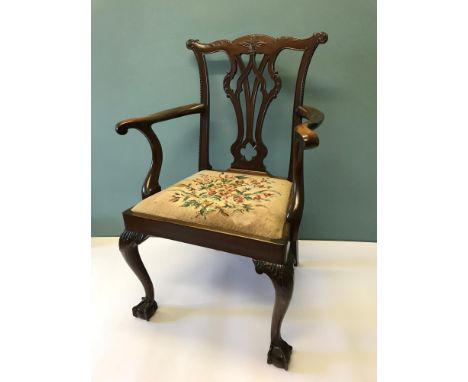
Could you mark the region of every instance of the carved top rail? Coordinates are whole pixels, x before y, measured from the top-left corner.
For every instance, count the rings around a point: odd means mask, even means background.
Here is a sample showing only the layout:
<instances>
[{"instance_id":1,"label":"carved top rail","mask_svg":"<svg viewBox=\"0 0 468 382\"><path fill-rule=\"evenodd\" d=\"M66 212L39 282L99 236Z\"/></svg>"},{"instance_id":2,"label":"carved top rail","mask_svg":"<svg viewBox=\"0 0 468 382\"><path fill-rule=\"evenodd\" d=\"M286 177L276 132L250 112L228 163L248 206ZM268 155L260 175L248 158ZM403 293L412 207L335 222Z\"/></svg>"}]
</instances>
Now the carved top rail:
<instances>
[{"instance_id":1,"label":"carved top rail","mask_svg":"<svg viewBox=\"0 0 468 382\"><path fill-rule=\"evenodd\" d=\"M195 49L205 53L214 53L222 50L227 52L231 55L248 54L256 53L259 54L266 54L270 55L274 53L278 53L283 49L302 50L310 49L319 44L324 43L328 40L328 35L323 32L314 34L310 37L304 39L300 39L291 37L284 37L275 38L267 35L259 34L252 34L243 36L231 41L229 40L219 40L209 43L202 43L195 39L191 39L186 42L189 49Z\"/></svg>"}]
</instances>

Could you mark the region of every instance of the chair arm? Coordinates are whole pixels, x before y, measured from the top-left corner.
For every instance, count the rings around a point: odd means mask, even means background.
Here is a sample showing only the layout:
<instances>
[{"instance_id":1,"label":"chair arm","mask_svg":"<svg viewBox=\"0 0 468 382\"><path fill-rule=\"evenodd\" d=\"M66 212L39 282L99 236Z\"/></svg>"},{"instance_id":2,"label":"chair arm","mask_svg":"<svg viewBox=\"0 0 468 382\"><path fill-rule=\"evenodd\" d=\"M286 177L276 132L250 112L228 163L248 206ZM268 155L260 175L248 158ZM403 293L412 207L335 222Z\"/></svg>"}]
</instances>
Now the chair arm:
<instances>
[{"instance_id":1,"label":"chair arm","mask_svg":"<svg viewBox=\"0 0 468 382\"><path fill-rule=\"evenodd\" d=\"M311 149L319 146L319 139L317 134L314 130L319 126L324 119L323 113L314 108L306 106L300 106L296 109L296 113L302 118L307 118L307 122L297 125L294 129L292 152L292 189L290 202L287 214L287 220L293 225L298 226L301 221L304 203L304 191L303 168L304 150Z\"/></svg>"},{"instance_id":2,"label":"chair arm","mask_svg":"<svg viewBox=\"0 0 468 382\"><path fill-rule=\"evenodd\" d=\"M319 143L319 139L317 133L309 128L309 123L304 123L295 127L295 138L302 142L301 143L302 149L309 149L313 148L318 147Z\"/></svg>"},{"instance_id":3,"label":"chair arm","mask_svg":"<svg viewBox=\"0 0 468 382\"><path fill-rule=\"evenodd\" d=\"M157 113L141 117L132 118L121 121L116 125L116 130L118 134L123 135L127 133L129 128L135 128L139 126L151 125L155 123L164 121L176 118L187 115L199 113L203 112L206 108L206 105L199 103L194 103L166 110Z\"/></svg>"},{"instance_id":4,"label":"chair arm","mask_svg":"<svg viewBox=\"0 0 468 382\"><path fill-rule=\"evenodd\" d=\"M161 187L159 183L159 177L162 165L163 155L161 144L151 126L152 124L192 114L201 113L207 108L204 104L196 103L191 104L170 109L157 113L142 117L133 118L124 120L116 124L116 130L118 134L125 135L130 128L134 128L141 132L146 138L150 144L152 156L152 163L143 184L141 193L143 199L148 197L160 191Z\"/></svg>"},{"instance_id":5,"label":"chair arm","mask_svg":"<svg viewBox=\"0 0 468 382\"><path fill-rule=\"evenodd\" d=\"M310 106L303 105L296 107L296 113L299 117L304 118L308 120L307 123L309 128L314 129L315 129L320 126L324 119L324 114L319 110Z\"/></svg>"}]
</instances>

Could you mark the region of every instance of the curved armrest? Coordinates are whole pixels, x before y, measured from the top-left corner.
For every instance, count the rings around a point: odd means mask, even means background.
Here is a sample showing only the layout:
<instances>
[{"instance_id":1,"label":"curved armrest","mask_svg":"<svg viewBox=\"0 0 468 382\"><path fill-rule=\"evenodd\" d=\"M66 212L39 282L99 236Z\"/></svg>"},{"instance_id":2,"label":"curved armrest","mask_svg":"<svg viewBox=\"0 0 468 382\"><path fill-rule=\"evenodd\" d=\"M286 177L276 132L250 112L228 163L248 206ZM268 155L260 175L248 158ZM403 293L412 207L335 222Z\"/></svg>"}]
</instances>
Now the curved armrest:
<instances>
[{"instance_id":1,"label":"curved armrest","mask_svg":"<svg viewBox=\"0 0 468 382\"><path fill-rule=\"evenodd\" d=\"M304 123L295 127L296 138L300 140L303 144L303 148L305 149L309 149L317 147L319 144L319 140L318 136L316 132L309 128L309 124L308 123Z\"/></svg>"},{"instance_id":2,"label":"curved armrest","mask_svg":"<svg viewBox=\"0 0 468 382\"><path fill-rule=\"evenodd\" d=\"M296 109L296 113L299 117L304 118L308 120L307 123L309 128L314 129L315 129L320 126L324 119L324 114L319 110L310 106L302 105L303 106L298 106Z\"/></svg>"},{"instance_id":3,"label":"curved armrest","mask_svg":"<svg viewBox=\"0 0 468 382\"><path fill-rule=\"evenodd\" d=\"M151 127L152 124L159 122L164 121L191 114L202 113L206 108L205 104L197 103L191 104L170 109L157 113L142 117L127 119L116 124L116 130L118 134L123 135L127 133L129 128L134 128L141 132L146 138L151 146L152 160L151 166L145 179L142 188L142 197L143 199L160 191L161 187L159 183L159 178L163 157L162 148L159 140Z\"/></svg>"},{"instance_id":4,"label":"curved armrest","mask_svg":"<svg viewBox=\"0 0 468 382\"><path fill-rule=\"evenodd\" d=\"M166 110L153 114L141 117L126 119L116 124L116 132L122 135L126 134L129 128L134 128L140 126L151 125L155 123L164 121L176 118L187 115L199 113L203 112L206 108L205 104L197 103L190 104Z\"/></svg>"}]
</instances>

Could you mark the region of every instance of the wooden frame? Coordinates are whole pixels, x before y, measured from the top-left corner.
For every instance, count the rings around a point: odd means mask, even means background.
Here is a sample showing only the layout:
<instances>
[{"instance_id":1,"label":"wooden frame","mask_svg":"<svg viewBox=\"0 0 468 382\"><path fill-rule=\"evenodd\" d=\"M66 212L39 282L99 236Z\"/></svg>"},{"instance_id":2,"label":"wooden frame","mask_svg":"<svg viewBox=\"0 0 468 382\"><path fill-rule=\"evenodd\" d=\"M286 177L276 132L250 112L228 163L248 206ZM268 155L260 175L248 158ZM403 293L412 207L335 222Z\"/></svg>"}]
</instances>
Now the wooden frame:
<instances>
[{"instance_id":1,"label":"wooden frame","mask_svg":"<svg viewBox=\"0 0 468 382\"><path fill-rule=\"evenodd\" d=\"M325 116L319 110L303 104L304 88L309 65L316 48L327 41L327 34L322 32L305 39L286 37L275 38L264 35L247 35L231 41L220 40L205 44L195 40L187 40L187 46L194 54L198 64L200 79L200 102L179 107L143 117L127 119L118 123L115 130L123 136L130 129L138 129L147 139L152 149L152 163L142 187L142 199L146 198L160 191L159 177L163 158L162 147L152 127L156 123L192 114L200 114L199 170L212 169L209 158L210 99L208 73L205 55L222 51L227 55L231 67L223 82L226 94L233 104L238 125L238 136L230 148L234 159L229 170L271 176L267 171L263 161L268 151L262 140L263 123L270 104L281 89L281 79L275 68L275 62L280 52L286 48L303 52L297 76L293 109L291 146L288 178L292 183L291 195L282 237L276 241L235 232L216 230L203 226L147 216L127 210L123 212L125 230L120 237L119 246L125 260L143 284L146 295L139 304L133 308L133 316L149 320L157 309L152 282L139 255L138 246L149 236L157 236L242 255L253 259L256 271L268 275L274 284L276 295L271 330L271 341L267 362L287 370L292 349L280 336L281 324L291 298L294 284L293 267L298 261L297 239L304 205L303 162L304 150L317 147L320 142L315 130L322 122ZM256 155L249 160L241 153L250 144L256 151ZM266 72L273 85L268 90ZM248 63L244 62L243 56L248 56ZM259 64L256 58L261 55Z\"/></svg>"}]
</instances>

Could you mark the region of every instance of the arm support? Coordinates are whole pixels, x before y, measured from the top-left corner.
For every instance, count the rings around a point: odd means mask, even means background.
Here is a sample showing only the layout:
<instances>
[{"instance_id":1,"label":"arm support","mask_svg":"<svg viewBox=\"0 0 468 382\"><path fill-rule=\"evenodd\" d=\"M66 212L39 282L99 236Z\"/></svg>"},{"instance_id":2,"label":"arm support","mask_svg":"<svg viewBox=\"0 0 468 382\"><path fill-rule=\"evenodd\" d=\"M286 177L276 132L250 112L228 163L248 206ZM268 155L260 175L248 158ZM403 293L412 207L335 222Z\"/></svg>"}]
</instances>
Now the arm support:
<instances>
[{"instance_id":1,"label":"arm support","mask_svg":"<svg viewBox=\"0 0 468 382\"><path fill-rule=\"evenodd\" d=\"M317 134L314 130L321 124L324 119L324 114L318 110L314 108L306 106L299 106L296 110L297 115L303 118L307 118L307 122L297 125L294 129L292 151L292 194L287 216L288 221L293 225L298 226L301 221L304 203L303 156L304 150L315 148L319 146L319 139Z\"/></svg>"},{"instance_id":2,"label":"arm support","mask_svg":"<svg viewBox=\"0 0 468 382\"><path fill-rule=\"evenodd\" d=\"M315 129L320 126L324 119L324 115L321 111L310 106L303 105L297 107L296 112L297 115L302 118L307 119L308 127L312 129Z\"/></svg>"},{"instance_id":3,"label":"arm support","mask_svg":"<svg viewBox=\"0 0 468 382\"><path fill-rule=\"evenodd\" d=\"M162 148L159 140L153 130L151 126L156 123L192 114L202 113L206 108L205 104L195 103L167 110L154 114L142 117L127 119L117 123L116 128L117 133L124 136L128 131L128 129L133 128L141 132L146 138L150 144L152 155L152 161L151 166L145 179L142 188L142 197L143 199L160 191L161 187L159 183L159 178L163 157Z\"/></svg>"},{"instance_id":4,"label":"arm support","mask_svg":"<svg viewBox=\"0 0 468 382\"><path fill-rule=\"evenodd\" d=\"M295 139L298 140L301 147L301 155L303 155L303 150L318 147L319 143L319 139L317 133L309 128L308 123L304 123L295 127ZM294 169L294 164L293 167Z\"/></svg>"}]
</instances>

